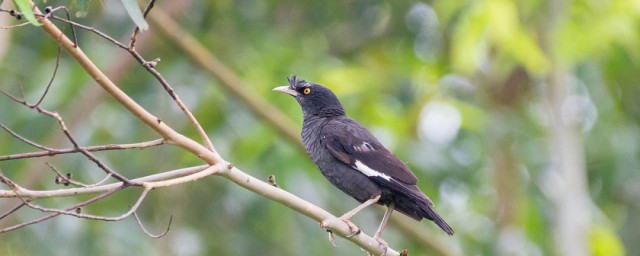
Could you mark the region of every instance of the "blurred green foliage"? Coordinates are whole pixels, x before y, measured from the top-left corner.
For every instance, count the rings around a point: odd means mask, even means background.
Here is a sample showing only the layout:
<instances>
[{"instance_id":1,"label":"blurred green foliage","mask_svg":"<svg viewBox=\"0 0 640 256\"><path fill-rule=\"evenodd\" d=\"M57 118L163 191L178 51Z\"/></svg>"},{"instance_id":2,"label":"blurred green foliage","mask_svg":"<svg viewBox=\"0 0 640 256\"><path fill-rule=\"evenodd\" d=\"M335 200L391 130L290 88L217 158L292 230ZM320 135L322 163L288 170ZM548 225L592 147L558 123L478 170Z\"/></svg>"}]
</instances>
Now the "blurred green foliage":
<instances>
[{"instance_id":1,"label":"blurred green foliage","mask_svg":"<svg viewBox=\"0 0 640 256\"><path fill-rule=\"evenodd\" d=\"M243 79L247 89L268 100L301 125L301 111L292 99L270 90L285 83L290 74L328 86L339 96L348 114L370 128L391 150L410 165L420 180L419 186L434 200L438 212L456 229L456 237L447 237L430 223L421 223L453 253L465 255L546 255L558 253L553 238L554 227L549 149L544 79L557 64L569 72L574 105L568 106L566 117L578 123L584 143L592 218L588 239L593 255L633 255L639 251L640 223L640 102L640 0L585 1L493 0L463 1L304 1L224 0L220 1L194 1L176 15L181 25ZM152 191L139 212L148 229L160 232L173 215L171 230L163 239L149 239L131 219L110 223L60 217L0 236L0 255L361 255L359 248L338 238L336 248L314 221L219 178L211 177L193 183ZM354 207L357 203L331 186L299 149L278 135L271 126L258 119L173 44L159 36L151 25L152 42L141 49L147 59L162 58L159 69L198 118L223 157L259 179L274 174L281 187L338 215ZM130 143L158 137L108 97L83 102L96 86L77 64L63 54L60 69L44 107L72 120L72 113L88 114L73 123L73 131L83 145ZM17 94L18 84L32 103L40 96L53 71L57 46L36 26L0 31L0 39L8 43L0 49L2 88ZM196 158L170 146L142 150L104 152L96 154L115 169L131 178L202 163ZM192 139L198 136L156 81L138 65L124 71L117 84L150 111ZM0 122L28 138L46 145L68 148L54 122L0 96ZM88 15L74 20L97 28L126 43L134 27L119 1L76 1ZM0 161L0 168L6 175L32 189L55 189L54 176L40 160ZM84 30L78 33L80 47L104 70L120 65L119 49ZM103 172L78 155L47 158L50 163L88 183L100 179ZM434 250L392 225L383 238L397 249L408 248L412 255L433 255ZM131 205L140 191L132 189L85 209L94 214L119 215ZM383 212L371 208L353 219L366 233L373 233ZM0 155L33 151L30 147L0 132ZM2 227L34 218L42 214L24 209L0 223ZM58 198L38 202L51 207L65 207L79 198ZM16 200L0 199L3 212L17 204ZM7 13L0 13L2 22L15 23ZM510 201L509 216L500 206ZM47 5L69 4L63 1L47 1ZM504 158L508 168L499 167Z\"/></svg>"}]
</instances>

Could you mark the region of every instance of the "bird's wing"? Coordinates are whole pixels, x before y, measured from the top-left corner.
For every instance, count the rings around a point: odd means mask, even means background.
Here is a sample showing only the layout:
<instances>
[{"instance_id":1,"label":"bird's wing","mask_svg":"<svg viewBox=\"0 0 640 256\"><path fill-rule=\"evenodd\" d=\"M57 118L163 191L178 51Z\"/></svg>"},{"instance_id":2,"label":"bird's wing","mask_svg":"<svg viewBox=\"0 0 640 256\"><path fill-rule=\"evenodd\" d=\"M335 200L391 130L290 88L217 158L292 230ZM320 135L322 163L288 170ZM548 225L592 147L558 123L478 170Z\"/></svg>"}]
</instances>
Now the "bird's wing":
<instances>
[{"instance_id":1,"label":"bird's wing","mask_svg":"<svg viewBox=\"0 0 640 256\"><path fill-rule=\"evenodd\" d=\"M335 158L382 184L396 189L403 190L407 188L405 185L416 185L417 181L416 177L404 163L382 145L367 129L357 122L349 118L345 118L331 121L323 126L320 137L322 142ZM405 184L395 184L399 181Z\"/></svg>"}]
</instances>

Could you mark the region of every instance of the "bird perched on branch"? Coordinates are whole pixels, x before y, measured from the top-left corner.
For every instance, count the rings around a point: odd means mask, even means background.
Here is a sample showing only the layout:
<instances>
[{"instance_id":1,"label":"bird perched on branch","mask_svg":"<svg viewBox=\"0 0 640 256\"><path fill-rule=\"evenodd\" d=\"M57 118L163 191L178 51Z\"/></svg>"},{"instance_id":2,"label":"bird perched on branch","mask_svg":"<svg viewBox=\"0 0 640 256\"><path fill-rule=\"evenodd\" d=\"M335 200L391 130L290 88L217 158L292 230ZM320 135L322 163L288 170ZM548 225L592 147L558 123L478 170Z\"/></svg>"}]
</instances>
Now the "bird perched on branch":
<instances>
[{"instance_id":1,"label":"bird perched on branch","mask_svg":"<svg viewBox=\"0 0 640 256\"><path fill-rule=\"evenodd\" d=\"M416 186L417 178L406 165L387 149L364 127L356 121L346 116L344 109L334 93L322 85L307 82L292 76L288 78L289 85L274 88L274 90L288 94L294 97L301 107L303 114L302 140L309 156L325 177L335 186L361 203L361 205L341 216L341 220L348 224L352 232L351 237L359 232L359 228L351 222L350 218L363 209L375 203L388 206L381 223L374 236L384 247L388 246L381 237L384 228L391 214L394 209L418 221L424 218L431 220L449 235L453 235L454 231L433 209L433 202Z\"/></svg>"}]
</instances>

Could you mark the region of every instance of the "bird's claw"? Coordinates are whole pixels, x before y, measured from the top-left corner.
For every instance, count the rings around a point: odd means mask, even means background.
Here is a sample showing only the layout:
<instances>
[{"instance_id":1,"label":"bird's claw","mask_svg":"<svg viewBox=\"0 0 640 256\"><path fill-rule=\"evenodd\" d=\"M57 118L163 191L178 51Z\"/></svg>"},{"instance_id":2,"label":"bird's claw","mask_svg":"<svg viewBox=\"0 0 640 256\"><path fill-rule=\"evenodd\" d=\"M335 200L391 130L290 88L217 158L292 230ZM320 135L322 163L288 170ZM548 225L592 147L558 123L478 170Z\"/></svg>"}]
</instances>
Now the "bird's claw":
<instances>
[{"instance_id":1,"label":"bird's claw","mask_svg":"<svg viewBox=\"0 0 640 256\"><path fill-rule=\"evenodd\" d=\"M382 252L381 256L385 256L387 252L389 247L387 242L385 241L380 237L375 237L375 240L379 243L382 248L383 246L383 254Z\"/></svg>"},{"instance_id":2,"label":"bird's claw","mask_svg":"<svg viewBox=\"0 0 640 256\"><path fill-rule=\"evenodd\" d=\"M327 231L329 235L329 240L331 244L335 247L337 247L337 245L335 243L333 232L332 230L327 229Z\"/></svg>"},{"instance_id":3,"label":"bird's claw","mask_svg":"<svg viewBox=\"0 0 640 256\"><path fill-rule=\"evenodd\" d=\"M338 218L342 221L346 224L347 224L349 228L352 233L345 237L350 238L356 235L360 234L361 230L354 224L349 220L347 219ZM320 222L320 226L321 228L325 228L326 230L329 234L329 240L334 247L337 247L336 243L335 245L334 235L332 230L328 229L329 224L329 220L325 220Z\"/></svg>"},{"instance_id":4,"label":"bird's claw","mask_svg":"<svg viewBox=\"0 0 640 256\"><path fill-rule=\"evenodd\" d=\"M326 230L328 233L330 243L335 247L337 247L337 244L336 246L335 241L333 231L327 228L328 225L327 220L325 220L320 222L320 227L322 228L326 228Z\"/></svg>"},{"instance_id":5,"label":"bird's claw","mask_svg":"<svg viewBox=\"0 0 640 256\"><path fill-rule=\"evenodd\" d=\"M360 234L361 231L359 227L358 227L354 224L348 219L343 219L341 218L342 221L347 224L349 228L352 233L345 237L350 238L356 235Z\"/></svg>"}]
</instances>

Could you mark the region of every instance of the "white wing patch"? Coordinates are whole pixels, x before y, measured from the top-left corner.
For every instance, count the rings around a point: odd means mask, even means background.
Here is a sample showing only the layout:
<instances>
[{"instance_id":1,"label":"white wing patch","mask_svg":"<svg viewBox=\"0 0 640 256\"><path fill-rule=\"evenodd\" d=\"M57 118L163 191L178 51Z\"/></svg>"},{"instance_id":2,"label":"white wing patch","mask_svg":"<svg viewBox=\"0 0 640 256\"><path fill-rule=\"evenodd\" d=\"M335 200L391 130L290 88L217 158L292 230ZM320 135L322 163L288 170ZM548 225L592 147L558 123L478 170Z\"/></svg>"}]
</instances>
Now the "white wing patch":
<instances>
[{"instance_id":1,"label":"white wing patch","mask_svg":"<svg viewBox=\"0 0 640 256\"><path fill-rule=\"evenodd\" d=\"M385 174L372 169L361 162L357 160L356 159L355 165L356 169L364 174L369 177L375 176L380 177L388 181L392 178L391 177Z\"/></svg>"},{"instance_id":2,"label":"white wing patch","mask_svg":"<svg viewBox=\"0 0 640 256\"><path fill-rule=\"evenodd\" d=\"M360 145L354 146L355 151L362 152L367 152L372 151L374 150L371 144L367 142L364 142Z\"/></svg>"}]
</instances>

